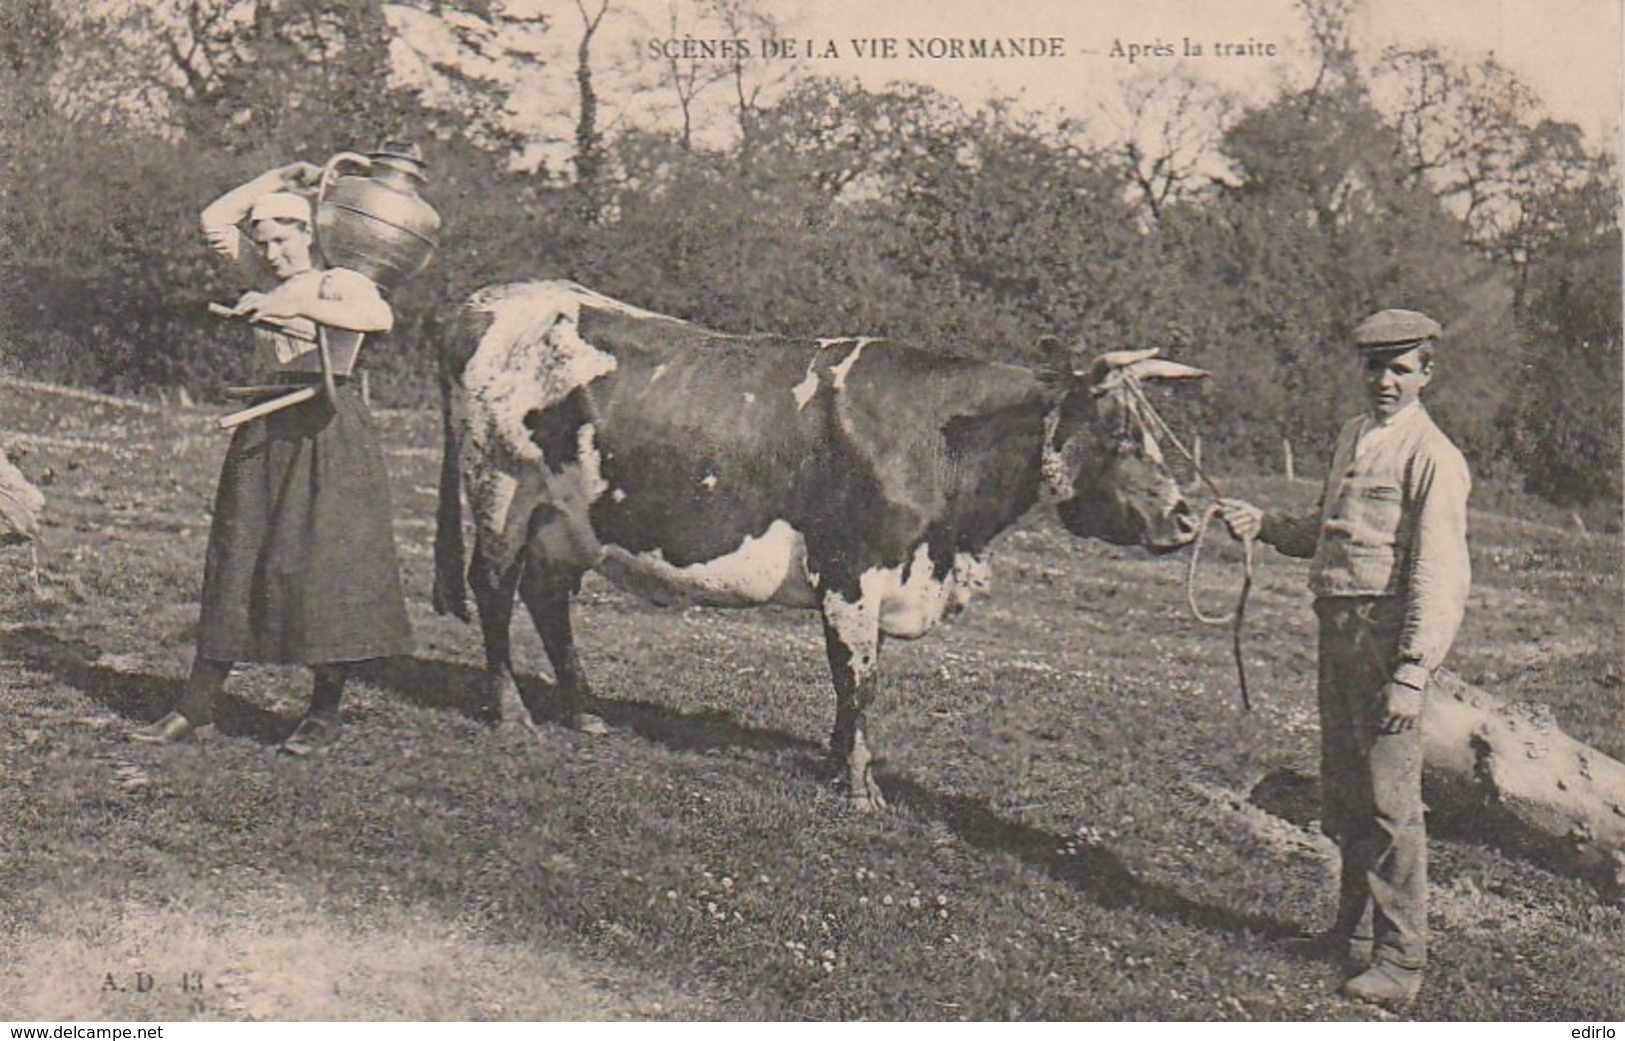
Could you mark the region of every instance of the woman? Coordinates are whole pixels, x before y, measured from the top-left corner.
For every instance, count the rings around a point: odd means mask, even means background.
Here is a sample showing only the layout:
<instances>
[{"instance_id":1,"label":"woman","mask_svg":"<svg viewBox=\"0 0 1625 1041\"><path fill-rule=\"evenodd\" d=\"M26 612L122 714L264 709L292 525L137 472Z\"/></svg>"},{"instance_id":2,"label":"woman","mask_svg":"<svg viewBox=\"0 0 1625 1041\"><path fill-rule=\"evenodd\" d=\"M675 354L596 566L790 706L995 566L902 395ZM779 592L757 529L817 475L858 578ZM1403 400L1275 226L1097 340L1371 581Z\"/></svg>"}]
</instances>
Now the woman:
<instances>
[{"instance_id":1,"label":"woman","mask_svg":"<svg viewBox=\"0 0 1625 1041\"><path fill-rule=\"evenodd\" d=\"M281 748L302 756L330 747L341 733L338 709L349 663L411 652L411 640L393 539L386 473L369 412L347 379L363 334L389 330L394 315L369 278L342 268L324 270L314 265L311 203L296 190L316 185L321 169L300 161L271 171L219 197L200 217L209 246L235 263L250 264L256 253L279 281L273 290L244 293L232 313L252 323L256 361L270 384L320 384L323 378L317 336L326 337L337 385L336 400L318 397L239 425L227 451L218 488L205 565L197 649L190 676L172 712L132 735L135 740L163 744L182 740L212 723L220 692L234 662L305 663L315 670L310 710Z\"/></svg>"}]
</instances>

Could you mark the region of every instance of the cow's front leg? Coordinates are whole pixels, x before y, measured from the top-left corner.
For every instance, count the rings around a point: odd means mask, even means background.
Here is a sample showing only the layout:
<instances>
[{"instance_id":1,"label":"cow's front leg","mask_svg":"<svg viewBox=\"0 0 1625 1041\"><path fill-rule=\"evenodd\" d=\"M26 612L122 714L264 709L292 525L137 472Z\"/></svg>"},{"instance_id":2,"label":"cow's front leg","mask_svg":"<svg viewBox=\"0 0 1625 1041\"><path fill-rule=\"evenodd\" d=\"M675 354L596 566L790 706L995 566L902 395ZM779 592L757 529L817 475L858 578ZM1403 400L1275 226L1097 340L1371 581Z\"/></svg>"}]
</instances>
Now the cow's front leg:
<instances>
[{"instance_id":1,"label":"cow's front leg","mask_svg":"<svg viewBox=\"0 0 1625 1041\"><path fill-rule=\"evenodd\" d=\"M580 590L581 572L567 570L532 559L526 566L520 580L520 591L548 655L569 725L584 733L598 735L608 733L609 728L601 717L590 710L594 707L593 694L574 645L570 611L572 596Z\"/></svg>"},{"instance_id":2,"label":"cow's front leg","mask_svg":"<svg viewBox=\"0 0 1625 1041\"><path fill-rule=\"evenodd\" d=\"M503 725L535 730L528 707L523 702L512 668L511 641L510 633L515 590L521 568L517 562L500 573L494 573L484 554L477 551L469 573L469 582L476 601L486 657L486 689L487 705L494 709Z\"/></svg>"},{"instance_id":3,"label":"cow's front leg","mask_svg":"<svg viewBox=\"0 0 1625 1041\"><path fill-rule=\"evenodd\" d=\"M855 808L866 813L885 809L886 803L874 774L866 732L866 711L878 691L878 664L880 644L878 609L860 599L853 604L834 592L823 598L822 615L826 647L837 698L836 720L831 739L831 751L837 765L846 765L849 781L849 799Z\"/></svg>"}]
</instances>

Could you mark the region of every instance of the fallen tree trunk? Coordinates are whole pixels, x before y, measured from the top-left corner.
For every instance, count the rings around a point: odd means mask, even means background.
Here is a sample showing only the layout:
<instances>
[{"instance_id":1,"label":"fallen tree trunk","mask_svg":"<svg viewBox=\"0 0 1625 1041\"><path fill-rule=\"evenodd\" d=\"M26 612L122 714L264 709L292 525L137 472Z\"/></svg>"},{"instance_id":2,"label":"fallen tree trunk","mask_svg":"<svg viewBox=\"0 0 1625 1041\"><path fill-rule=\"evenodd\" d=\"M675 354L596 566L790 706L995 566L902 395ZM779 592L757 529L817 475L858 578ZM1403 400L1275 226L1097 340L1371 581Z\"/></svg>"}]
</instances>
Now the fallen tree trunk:
<instances>
[{"instance_id":1,"label":"fallen tree trunk","mask_svg":"<svg viewBox=\"0 0 1625 1041\"><path fill-rule=\"evenodd\" d=\"M1436 672L1423 721L1424 789L1430 835L1482 842L1564 874L1587 879L1613 900L1625 899L1625 764L1564 734L1545 705L1507 702L1445 670ZM1288 768L1274 769L1249 788L1248 803L1302 827L1308 827L1321 816L1319 778Z\"/></svg>"},{"instance_id":2,"label":"fallen tree trunk","mask_svg":"<svg viewBox=\"0 0 1625 1041\"><path fill-rule=\"evenodd\" d=\"M9 460L4 449L0 447L0 546L29 541L37 538L39 530L39 515L44 505L44 497Z\"/></svg>"},{"instance_id":3,"label":"fallen tree trunk","mask_svg":"<svg viewBox=\"0 0 1625 1041\"><path fill-rule=\"evenodd\" d=\"M1425 781L1431 814L1471 827L1474 835L1518 847L1553 865L1592 879L1616 897L1625 889L1625 764L1563 733L1546 705L1508 702L1442 669L1434 677L1423 722Z\"/></svg>"}]
</instances>

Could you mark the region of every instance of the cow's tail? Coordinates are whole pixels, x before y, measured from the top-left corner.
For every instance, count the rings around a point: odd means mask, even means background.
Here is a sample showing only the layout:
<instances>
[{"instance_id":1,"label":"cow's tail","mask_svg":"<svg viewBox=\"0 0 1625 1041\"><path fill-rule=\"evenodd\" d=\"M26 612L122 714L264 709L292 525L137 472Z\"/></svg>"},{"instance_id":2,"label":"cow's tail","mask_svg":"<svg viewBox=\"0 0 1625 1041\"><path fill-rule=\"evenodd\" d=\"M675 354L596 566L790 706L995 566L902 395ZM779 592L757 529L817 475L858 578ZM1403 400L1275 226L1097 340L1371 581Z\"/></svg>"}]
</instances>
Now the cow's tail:
<instances>
[{"instance_id":1,"label":"cow's tail","mask_svg":"<svg viewBox=\"0 0 1625 1041\"><path fill-rule=\"evenodd\" d=\"M466 552L463 528L460 446L452 411L453 376L449 362L442 356L439 374L443 436L443 451L440 476L435 543L435 572L431 597L434 610L440 614L451 614L467 622L472 620L469 608L466 574Z\"/></svg>"}]
</instances>

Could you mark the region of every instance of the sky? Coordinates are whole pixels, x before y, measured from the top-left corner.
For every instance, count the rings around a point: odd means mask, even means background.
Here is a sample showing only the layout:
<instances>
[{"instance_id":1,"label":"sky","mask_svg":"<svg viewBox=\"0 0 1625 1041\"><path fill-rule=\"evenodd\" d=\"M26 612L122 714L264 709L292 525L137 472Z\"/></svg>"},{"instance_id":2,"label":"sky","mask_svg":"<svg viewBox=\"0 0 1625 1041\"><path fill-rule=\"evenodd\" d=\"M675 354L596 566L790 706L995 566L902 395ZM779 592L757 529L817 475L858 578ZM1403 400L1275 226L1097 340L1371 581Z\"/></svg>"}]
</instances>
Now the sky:
<instances>
[{"instance_id":1,"label":"sky","mask_svg":"<svg viewBox=\"0 0 1625 1041\"><path fill-rule=\"evenodd\" d=\"M1277 78L1306 68L1310 53L1293 0L940 0L786 0L773 8L803 35L848 40L853 37L1010 36L1063 36L1074 55L1056 60L933 59L869 60L847 57L818 65L877 84L894 77L921 80L972 101L993 93L1018 94L1035 105L1052 105L1087 116L1099 96L1142 68L1184 64L1190 73L1254 97L1265 95ZM1493 55L1531 85L1556 117L1579 123L1593 141L1619 142L1621 116L1621 5L1619 0L1370 0L1356 26L1356 44L1374 56L1383 45L1439 45L1466 59ZM1214 42L1275 44L1276 56L1217 56ZM1117 43L1173 44L1174 56L1113 57ZM1186 58L1181 54L1185 37L1204 45L1203 56Z\"/></svg>"},{"instance_id":2,"label":"sky","mask_svg":"<svg viewBox=\"0 0 1625 1041\"><path fill-rule=\"evenodd\" d=\"M798 75L811 73L853 78L874 89L894 80L921 81L975 106L992 96L1016 97L1024 108L1082 119L1098 136L1121 138L1130 121L1122 104L1125 84L1175 71L1253 102L1266 100L1284 84L1304 85L1314 72L1314 54L1295 0L746 0L778 22L780 39L794 41L797 61L763 56L760 27L737 33L749 49L751 72L770 84L762 102ZM1579 124L1593 146L1619 152L1621 137L1621 0L1359 0L1353 39L1360 57L1373 65L1384 46L1437 47L1459 63L1472 64L1492 55L1531 87L1553 117ZM670 128L675 117L661 47L682 47L684 31L711 45L731 34L719 25L695 20L703 0L612 0L612 13L594 42L595 73L601 81L604 126L655 121ZM553 25L531 52L542 60L515 74L508 106L516 123L535 141L533 161L570 150L574 119L573 48L582 24L577 0L504 0L513 13L546 13ZM959 42L1005 40L1039 38L1043 56L934 57ZM697 137L723 133L732 122L729 83L710 88L696 113ZM454 46L443 22L399 6L400 17L421 26L409 34L420 51L446 53ZM895 48L895 58L876 53L885 41ZM705 67L725 72L727 62L714 59Z\"/></svg>"}]
</instances>

